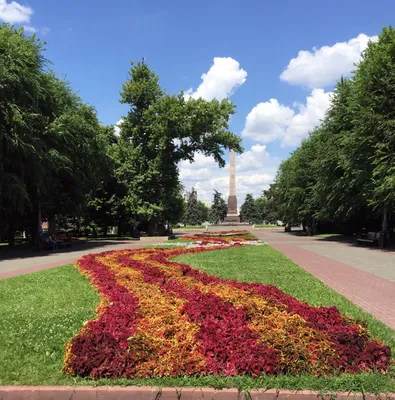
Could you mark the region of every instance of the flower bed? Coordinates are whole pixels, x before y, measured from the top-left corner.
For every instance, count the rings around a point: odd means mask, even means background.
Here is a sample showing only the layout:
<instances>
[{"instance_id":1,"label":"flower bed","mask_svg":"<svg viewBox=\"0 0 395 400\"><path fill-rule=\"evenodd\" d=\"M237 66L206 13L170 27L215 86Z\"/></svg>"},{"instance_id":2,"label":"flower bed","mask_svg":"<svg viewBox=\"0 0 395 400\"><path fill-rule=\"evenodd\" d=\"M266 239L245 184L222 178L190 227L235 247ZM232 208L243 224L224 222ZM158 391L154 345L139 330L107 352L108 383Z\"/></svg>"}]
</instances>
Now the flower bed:
<instances>
[{"instance_id":1,"label":"flower bed","mask_svg":"<svg viewBox=\"0 0 395 400\"><path fill-rule=\"evenodd\" d=\"M319 375L365 372L386 372L389 367L391 350L377 340L372 340L363 324L340 314L336 307L313 307L290 296L273 286L256 283L245 283L217 278L170 260L177 255L202 252L244 245L257 240L245 237L247 233L238 232L233 236L198 235L199 246L188 248L157 248L108 252L84 257L77 263L78 269L89 277L92 284L102 295L96 318L88 322L67 345L64 366L64 371L70 374L95 378L121 378L208 374L226 376L248 374L252 376L285 374L296 375L304 374Z\"/></svg>"}]
</instances>

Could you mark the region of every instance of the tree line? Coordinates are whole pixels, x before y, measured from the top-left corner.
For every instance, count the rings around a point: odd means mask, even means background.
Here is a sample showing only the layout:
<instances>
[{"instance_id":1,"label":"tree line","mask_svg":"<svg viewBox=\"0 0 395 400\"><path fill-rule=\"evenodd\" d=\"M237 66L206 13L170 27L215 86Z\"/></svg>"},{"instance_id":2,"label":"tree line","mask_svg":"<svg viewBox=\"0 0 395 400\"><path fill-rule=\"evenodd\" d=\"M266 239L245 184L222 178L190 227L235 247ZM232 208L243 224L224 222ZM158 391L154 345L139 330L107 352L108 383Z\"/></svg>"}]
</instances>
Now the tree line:
<instances>
[{"instance_id":1,"label":"tree line","mask_svg":"<svg viewBox=\"0 0 395 400\"><path fill-rule=\"evenodd\" d=\"M184 225L190 225L195 226L207 222L213 224L217 224L224 221L227 214L227 205L221 194L216 189L214 192L212 204L208 206L198 199L196 190L193 187L190 192L186 194L185 210L181 220Z\"/></svg>"},{"instance_id":2,"label":"tree line","mask_svg":"<svg viewBox=\"0 0 395 400\"><path fill-rule=\"evenodd\" d=\"M302 223L310 235L321 229L335 229L348 233L353 233L365 227L371 230L389 232L394 226L395 184L395 30L390 27L384 28L376 42L370 42L351 78L341 78L333 93L330 106L322 122L280 166L275 182L265 194L265 198L272 200L271 211L277 214L278 219L290 224Z\"/></svg>"},{"instance_id":3,"label":"tree line","mask_svg":"<svg viewBox=\"0 0 395 400\"><path fill-rule=\"evenodd\" d=\"M179 179L178 163L184 159L193 162L196 151L213 157L220 167L225 166L224 153L231 149L241 153L240 139L229 130L229 120L236 108L227 98L221 101L185 98L183 93L169 94L159 85L159 78L144 62L132 63L128 79L122 86L120 102L130 107L120 126L120 135L115 135L114 126L105 126L99 120L95 109L80 98L65 80L58 77L49 67L50 63L44 56L44 44L35 36L26 36L23 30L4 24L0 28L0 239L13 243L16 232L25 231L33 242L37 241L42 220L56 221L58 227L71 231L75 234L100 233L106 234L109 227L116 227L118 234L131 233L138 227L150 233L164 233L165 224L180 221L185 211L182 186Z\"/></svg>"}]
</instances>

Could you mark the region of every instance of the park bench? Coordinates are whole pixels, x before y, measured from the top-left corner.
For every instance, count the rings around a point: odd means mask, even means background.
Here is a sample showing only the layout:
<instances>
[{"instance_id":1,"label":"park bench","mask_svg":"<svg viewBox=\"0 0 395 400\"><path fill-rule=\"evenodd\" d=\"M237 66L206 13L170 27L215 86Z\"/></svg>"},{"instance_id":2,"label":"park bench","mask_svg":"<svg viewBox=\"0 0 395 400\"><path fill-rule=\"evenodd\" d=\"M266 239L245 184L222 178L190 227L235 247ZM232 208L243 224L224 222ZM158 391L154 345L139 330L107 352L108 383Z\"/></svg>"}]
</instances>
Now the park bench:
<instances>
[{"instance_id":1,"label":"park bench","mask_svg":"<svg viewBox=\"0 0 395 400\"><path fill-rule=\"evenodd\" d=\"M70 236L58 235L54 235L55 240L57 241L59 249L60 248L66 248L71 247L72 243L72 239Z\"/></svg>"},{"instance_id":2,"label":"park bench","mask_svg":"<svg viewBox=\"0 0 395 400\"><path fill-rule=\"evenodd\" d=\"M56 239L57 245L58 243L58 248L66 248L71 247L72 243L72 239L70 236L60 235L56 235L56 234L52 236L55 241ZM49 235L48 233L44 233L41 238L39 248L41 250L50 250L52 249L52 245L50 245L47 241L47 239Z\"/></svg>"},{"instance_id":3,"label":"park bench","mask_svg":"<svg viewBox=\"0 0 395 400\"><path fill-rule=\"evenodd\" d=\"M381 232L368 232L366 233L360 233L358 237L357 238L357 243L366 243L375 245L376 243L378 246L381 236Z\"/></svg>"}]
</instances>

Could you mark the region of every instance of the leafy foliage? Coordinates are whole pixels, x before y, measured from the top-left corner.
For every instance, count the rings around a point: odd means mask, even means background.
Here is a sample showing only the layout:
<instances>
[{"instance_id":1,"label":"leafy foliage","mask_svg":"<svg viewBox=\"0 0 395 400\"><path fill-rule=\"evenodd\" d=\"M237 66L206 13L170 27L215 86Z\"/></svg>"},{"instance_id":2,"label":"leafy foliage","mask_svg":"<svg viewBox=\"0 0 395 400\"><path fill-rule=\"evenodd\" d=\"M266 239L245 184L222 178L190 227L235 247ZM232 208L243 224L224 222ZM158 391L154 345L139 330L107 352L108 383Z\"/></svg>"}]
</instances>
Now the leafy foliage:
<instances>
[{"instance_id":1,"label":"leafy foliage","mask_svg":"<svg viewBox=\"0 0 395 400\"><path fill-rule=\"evenodd\" d=\"M197 193L195 189L193 187L191 191L188 195L185 213L183 219L184 220L184 224L191 225L200 225L202 222L202 216L200 212L199 205L197 197Z\"/></svg>"},{"instance_id":2,"label":"leafy foliage","mask_svg":"<svg viewBox=\"0 0 395 400\"><path fill-rule=\"evenodd\" d=\"M255 201L252 195L253 194L247 194L245 200L240 209L240 217L242 222L247 222L251 224L261 222L261 221L258 215L258 212Z\"/></svg>"},{"instance_id":3,"label":"leafy foliage","mask_svg":"<svg viewBox=\"0 0 395 400\"><path fill-rule=\"evenodd\" d=\"M239 143L240 139L229 131L228 124L229 118L234 112L234 105L225 99L220 102L216 100L206 101L200 98L185 100L183 93L176 95L166 95L159 85L159 77L144 64L138 63L132 66L129 79L123 86L121 102L130 105L130 110L121 127L121 139L127 155L127 169L123 168L119 175L127 174L129 179L124 179L127 186L129 206L137 212L141 218L156 222L168 219L170 205L179 193L180 186L178 172L178 163L183 160L193 161L195 152L201 152L207 156L213 156L220 166L224 166L223 154L225 149L242 150Z\"/></svg>"},{"instance_id":4,"label":"leafy foliage","mask_svg":"<svg viewBox=\"0 0 395 400\"><path fill-rule=\"evenodd\" d=\"M94 109L85 103L71 90L66 82L57 78L52 72L46 69L46 61L42 55L42 45L35 36L25 37L22 29L18 30L3 24L0 28L0 86L1 90L0 109L0 218L3 226L8 225L10 238L12 238L17 224L23 224L31 227L37 231L37 218L40 208L43 215L51 216L57 213L76 213L91 189L98 185L101 167L105 163L102 151L105 141Z\"/></svg>"},{"instance_id":5,"label":"leafy foliage","mask_svg":"<svg viewBox=\"0 0 395 400\"><path fill-rule=\"evenodd\" d=\"M136 225L146 223L155 231L166 222L178 222L183 217L184 205L177 164L184 159L193 162L196 151L211 156L223 167L225 150L242 151L239 138L229 131L228 122L236 107L227 100L208 102L202 99L185 99L183 94L169 95L159 86L159 77L144 64L139 63L130 69L130 78L123 86L121 102L131 107L122 124L120 137L115 136L113 128L100 125L95 110L75 94L64 80L58 78L48 68L48 62L43 56L43 45L35 35L26 37L23 29L17 30L7 25L1 25L0 33L0 239L8 238L11 245L16 230L27 230L35 243L42 218L56 220L64 228L73 229L76 234L93 232L107 234L109 227L117 227L120 234L133 231ZM198 203L200 219L206 219L207 209Z\"/></svg>"},{"instance_id":6,"label":"leafy foliage","mask_svg":"<svg viewBox=\"0 0 395 400\"><path fill-rule=\"evenodd\" d=\"M225 201L222 197L222 194L220 193L216 190L214 190L214 196L210 211L209 212L208 219L209 217L209 222L213 224L217 224L225 219L225 218L227 214L227 206Z\"/></svg>"},{"instance_id":7,"label":"leafy foliage","mask_svg":"<svg viewBox=\"0 0 395 400\"><path fill-rule=\"evenodd\" d=\"M347 221L354 224L354 230L358 229L369 220L377 221L374 229L379 229L379 216L384 216L383 222L389 220L390 224L394 224L393 212L395 204L395 138L394 134L395 106L395 30L391 27L384 28L377 42L370 42L351 79L341 79L335 89L328 112L322 122L290 157L281 164L275 185L270 189L274 195L280 219L286 222L301 222L312 230L317 219L337 223Z\"/></svg>"}]
</instances>

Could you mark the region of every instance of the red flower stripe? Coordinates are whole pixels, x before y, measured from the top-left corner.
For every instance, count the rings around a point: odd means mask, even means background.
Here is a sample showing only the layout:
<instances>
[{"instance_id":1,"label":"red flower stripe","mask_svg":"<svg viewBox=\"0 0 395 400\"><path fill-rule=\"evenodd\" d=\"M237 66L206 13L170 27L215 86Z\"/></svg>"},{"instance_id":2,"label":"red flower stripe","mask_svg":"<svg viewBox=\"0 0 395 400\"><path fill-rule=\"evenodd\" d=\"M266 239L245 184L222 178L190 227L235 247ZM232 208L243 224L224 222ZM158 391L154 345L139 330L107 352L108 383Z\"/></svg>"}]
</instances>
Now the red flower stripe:
<instances>
[{"instance_id":1,"label":"red flower stripe","mask_svg":"<svg viewBox=\"0 0 395 400\"><path fill-rule=\"evenodd\" d=\"M144 249L133 251L109 252L94 256L86 256L76 264L81 272L88 275L94 287L100 292L102 299L95 319L87 323L67 345L64 370L69 374L96 377L141 377L204 374L225 375L248 374L252 375L288 373L294 375L305 373L318 375L377 371L386 372L389 367L391 350L378 341L370 339L368 330L360 323L344 316L334 307L313 307L286 294L272 285L231 281L209 276L186 265L168 261L178 255L219 249L209 244L219 243L237 246L246 241L248 232L239 231L220 236L205 234L184 239L202 241L206 248Z\"/></svg>"},{"instance_id":2,"label":"red flower stripe","mask_svg":"<svg viewBox=\"0 0 395 400\"><path fill-rule=\"evenodd\" d=\"M197 341L200 345L200 350L207 360L206 372L217 375L232 375L246 373L257 375L264 373L275 373L277 369L278 358L275 350L266 346L258 341L259 337L248 325L248 315L242 307L236 307L228 302L223 302L221 298L212 293L205 293L194 288L194 282L181 282L172 272L168 273L155 266L155 261L150 257L143 261L136 262L135 257L120 256L117 260L122 266L135 268L143 272L145 281L160 287L162 291L175 294L179 298L187 300L181 312L182 315L197 324L200 328L195 336ZM149 258L150 264L145 263Z\"/></svg>"},{"instance_id":3,"label":"red flower stripe","mask_svg":"<svg viewBox=\"0 0 395 400\"><path fill-rule=\"evenodd\" d=\"M88 275L95 288L100 292L102 299L97 310L97 318L86 323L80 332L68 343L66 350L64 371L68 373L94 377L118 377L126 375L131 376L135 374L135 362L132 354L125 351L128 346L127 338L134 334L138 316L137 312L138 302L133 293L117 283L113 272L97 261L95 255L89 255L82 258L77 264L77 268L84 274Z\"/></svg>"},{"instance_id":4,"label":"red flower stripe","mask_svg":"<svg viewBox=\"0 0 395 400\"><path fill-rule=\"evenodd\" d=\"M201 293L219 294L223 300L245 311L247 319L248 328L255 333L252 337L259 338L260 343L267 345L276 350L276 354L278 359L277 366L261 361L261 366L269 373L273 373L279 370L283 372L294 373L301 373L332 372L337 369L336 362L340 365L339 358L324 333L317 332L307 326L306 322L297 315L287 313L285 305L279 308L269 304L260 297L251 295L251 290L247 291L239 290L228 283L232 281L224 281L219 278L211 277L200 271L196 271L185 265L167 262L166 258L172 257L178 250L165 253L157 254L153 253L147 254L145 261L149 261L148 267L135 266L133 267L145 269L146 279L152 279L164 289L174 290L178 296L188 298L188 288L194 291L192 299L199 299L195 308L199 311L199 306L202 301ZM187 270L196 272L197 280L186 275ZM120 264L125 265L131 261L124 258L119 260ZM267 327L274 324L276 334L274 335ZM290 365L289 356L296 357L294 365ZM255 373L244 365L244 372ZM310 342L313 345L309 352L305 351ZM306 363L299 363L300 356L305 359ZM315 346L316 342L320 342L322 346ZM166 282L174 277L176 281L176 285L173 280ZM211 308L211 315L216 309ZM287 338L285 346L283 338ZM244 352L248 358L248 352Z\"/></svg>"}]
</instances>

